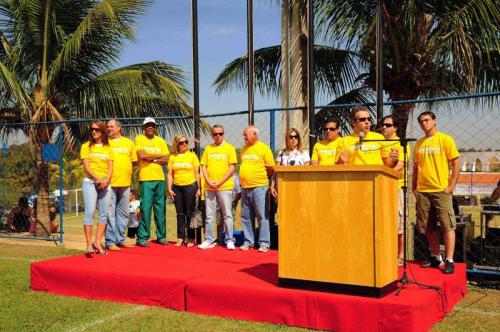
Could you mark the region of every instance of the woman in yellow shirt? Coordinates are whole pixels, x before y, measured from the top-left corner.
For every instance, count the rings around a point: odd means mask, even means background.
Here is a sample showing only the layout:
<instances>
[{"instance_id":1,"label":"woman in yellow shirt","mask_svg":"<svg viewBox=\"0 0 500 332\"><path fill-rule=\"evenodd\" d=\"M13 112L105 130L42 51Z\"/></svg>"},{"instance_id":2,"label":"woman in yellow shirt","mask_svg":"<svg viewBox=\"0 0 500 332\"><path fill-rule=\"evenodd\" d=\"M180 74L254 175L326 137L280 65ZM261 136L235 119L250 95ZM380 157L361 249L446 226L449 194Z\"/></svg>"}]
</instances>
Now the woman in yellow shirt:
<instances>
[{"instance_id":1,"label":"woman in yellow shirt","mask_svg":"<svg viewBox=\"0 0 500 332\"><path fill-rule=\"evenodd\" d=\"M91 255L92 253L107 254L103 249L101 243L104 232L105 232L111 193L110 180L112 175L113 161L112 152L108 140L106 125L100 121L93 121L90 125L90 140L83 144L81 148L80 155L86 176L83 180L82 189L84 201L85 215L83 224L87 244L86 255ZM97 206L98 212L98 221L95 242L92 244L93 222L93 217Z\"/></svg>"},{"instance_id":2,"label":"woman in yellow shirt","mask_svg":"<svg viewBox=\"0 0 500 332\"><path fill-rule=\"evenodd\" d=\"M199 160L195 153L189 151L188 140L185 135L178 135L174 137L173 144L174 152L170 157L168 163L168 193L170 197L174 202L177 216L177 238L176 246L180 246L187 242L187 247L194 247L194 242L195 234L194 230L189 228L189 222L194 211L196 198L201 195L200 186Z\"/></svg>"}]
</instances>

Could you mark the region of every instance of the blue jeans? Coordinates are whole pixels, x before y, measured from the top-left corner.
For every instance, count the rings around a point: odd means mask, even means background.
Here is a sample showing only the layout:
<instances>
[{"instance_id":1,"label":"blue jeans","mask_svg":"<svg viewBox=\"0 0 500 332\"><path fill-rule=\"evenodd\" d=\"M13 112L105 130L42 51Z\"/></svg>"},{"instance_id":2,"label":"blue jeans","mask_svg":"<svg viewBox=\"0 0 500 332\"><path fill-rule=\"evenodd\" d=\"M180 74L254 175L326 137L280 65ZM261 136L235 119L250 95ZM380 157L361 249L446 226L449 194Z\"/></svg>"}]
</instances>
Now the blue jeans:
<instances>
[{"instance_id":1,"label":"blue jeans","mask_svg":"<svg viewBox=\"0 0 500 332\"><path fill-rule=\"evenodd\" d=\"M106 224L108 215L110 201L111 191L111 186L103 190L97 190L94 183L83 181L82 188L84 203L85 215L83 225L93 225L93 219L97 205L98 213L98 224Z\"/></svg>"},{"instance_id":2,"label":"blue jeans","mask_svg":"<svg viewBox=\"0 0 500 332\"><path fill-rule=\"evenodd\" d=\"M112 187L111 192L109 214L107 223L105 245L110 246L124 243L125 239L125 230L129 221L129 209L130 187Z\"/></svg>"},{"instance_id":3,"label":"blue jeans","mask_svg":"<svg viewBox=\"0 0 500 332\"><path fill-rule=\"evenodd\" d=\"M269 248L270 244L269 217L269 205L268 186L260 186L262 187L248 188L242 188L241 191L242 195L241 200L242 201L241 220L243 225L244 237L245 243L253 246L255 242L254 234L255 228L255 217L259 225L259 238L258 245Z\"/></svg>"},{"instance_id":4,"label":"blue jeans","mask_svg":"<svg viewBox=\"0 0 500 332\"><path fill-rule=\"evenodd\" d=\"M225 235L225 243L231 240L234 244L233 231L233 220L232 207L233 195L232 190L212 191L207 190L205 193L206 221L205 230L205 241L212 242L216 241L215 230L215 223L217 208L217 203L219 203L223 218L226 230Z\"/></svg>"}]
</instances>

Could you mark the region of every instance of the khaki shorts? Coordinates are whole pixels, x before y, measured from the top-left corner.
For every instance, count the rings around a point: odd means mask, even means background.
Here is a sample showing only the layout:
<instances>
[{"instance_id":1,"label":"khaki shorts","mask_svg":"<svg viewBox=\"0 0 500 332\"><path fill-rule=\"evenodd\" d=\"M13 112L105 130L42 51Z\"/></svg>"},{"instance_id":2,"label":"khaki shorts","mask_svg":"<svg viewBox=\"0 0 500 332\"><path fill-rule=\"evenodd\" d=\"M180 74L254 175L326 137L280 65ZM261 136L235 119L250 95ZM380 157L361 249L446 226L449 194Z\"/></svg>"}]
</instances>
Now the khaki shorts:
<instances>
[{"instance_id":1,"label":"khaki shorts","mask_svg":"<svg viewBox=\"0 0 500 332\"><path fill-rule=\"evenodd\" d=\"M432 229L437 230L437 222L439 222L441 229L444 233L452 230L456 228L456 223L452 205L452 195L444 192L415 192L416 200L417 222L418 229L420 233L424 234L429 226Z\"/></svg>"},{"instance_id":2,"label":"khaki shorts","mask_svg":"<svg viewBox=\"0 0 500 332\"><path fill-rule=\"evenodd\" d=\"M398 194L398 235L404 234L404 200L405 198L403 189L399 189ZM408 210L407 213L408 215Z\"/></svg>"}]
</instances>

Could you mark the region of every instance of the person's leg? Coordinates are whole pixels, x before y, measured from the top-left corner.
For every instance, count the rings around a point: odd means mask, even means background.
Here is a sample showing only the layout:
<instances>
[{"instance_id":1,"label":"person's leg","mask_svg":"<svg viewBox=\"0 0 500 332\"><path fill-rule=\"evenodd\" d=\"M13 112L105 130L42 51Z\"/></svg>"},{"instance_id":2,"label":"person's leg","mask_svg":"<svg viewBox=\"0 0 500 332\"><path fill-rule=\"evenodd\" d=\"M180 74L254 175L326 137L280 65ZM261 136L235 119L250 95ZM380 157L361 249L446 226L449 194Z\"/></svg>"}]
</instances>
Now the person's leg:
<instances>
[{"instance_id":1,"label":"person's leg","mask_svg":"<svg viewBox=\"0 0 500 332\"><path fill-rule=\"evenodd\" d=\"M119 198L119 188L111 188L111 190L109 210L105 235L105 247L109 247L113 246L117 244L117 238L116 211L117 201Z\"/></svg>"},{"instance_id":2,"label":"person's leg","mask_svg":"<svg viewBox=\"0 0 500 332\"><path fill-rule=\"evenodd\" d=\"M211 243L215 241L215 222L217 202L217 191L210 191L206 190L205 193L205 205L206 213L205 236L205 242Z\"/></svg>"},{"instance_id":3,"label":"person's leg","mask_svg":"<svg viewBox=\"0 0 500 332\"><path fill-rule=\"evenodd\" d=\"M141 212L138 229L137 243L143 243L148 241L150 237L151 210L153 205L153 192L155 185L154 181L141 181L140 184L140 195L141 193L140 210Z\"/></svg>"},{"instance_id":4,"label":"person's leg","mask_svg":"<svg viewBox=\"0 0 500 332\"><path fill-rule=\"evenodd\" d=\"M125 231L127 227L129 219L129 207L130 199L129 201L130 195L130 187L121 187L118 191L119 194L117 198L115 210L116 221L115 226L116 224L116 244L123 245L125 241Z\"/></svg>"},{"instance_id":5,"label":"person's leg","mask_svg":"<svg viewBox=\"0 0 500 332\"><path fill-rule=\"evenodd\" d=\"M258 242L260 247L264 247L268 249L270 246L269 218L269 203L268 186L262 186L254 189L254 194L253 207L259 226L259 240Z\"/></svg>"},{"instance_id":6,"label":"person's leg","mask_svg":"<svg viewBox=\"0 0 500 332\"><path fill-rule=\"evenodd\" d=\"M184 200L182 187L174 185L173 184L172 189L175 194L174 204L176 209L177 227L177 235L178 243L181 244L180 241L185 241L186 239L185 221Z\"/></svg>"},{"instance_id":7,"label":"person's leg","mask_svg":"<svg viewBox=\"0 0 500 332\"><path fill-rule=\"evenodd\" d=\"M103 251L101 246L102 238L104 234L109 213L109 209L111 193L111 187L106 188L106 189L98 191L98 198L97 202L98 210L98 222L95 243L96 248L100 251Z\"/></svg>"},{"instance_id":8,"label":"person's leg","mask_svg":"<svg viewBox=\"0 0 500 332\"><path fill-rule=\"evenodd\" d=\"M439 259L440 255L439 240L439 229L437 226L437 221L435 208L432 205L429 211L429 215L427 229L426 234L429 245L430 251L431 251L431 255Z\"/></svg>"},{"instance_id":9,"label":"person's leg","mask_svg":"<svg viewBox=\"0 0 500 332\"><path fill-rule=\"evenodd\" d=\"M399 189L398 194L398 260L401 261L404 259L404 236L403 238L404 232L404 219L405 221L404 214L404 205L405 197L403 189Z\"/></svg>"},{"instance_id":10,"label":"person's leg","mask_svg":"<svg viewBox=\"0 0 500 332\"><path fill-rule=\"evenodd\" d=\"M185 217L185 224L187 231L187 237L189 242L194 244L195 234L195 230L190 228L190 221L195 209L196 199L197 199L196 194L198 187L196 183L185 187L184 191Z\"/></svg>"},{"instance_id":11,"label":"person's leg","mask_svg":"<svg viewBox=\"0 0 500 332\"><path fill-rule=\"evenodd\" d=\"M165 204L166 200L165 194L166 190L165 181L155 181L157 182L154 193L153 205L154 213L154 217L156 228L156 235L157 241L167 241L166 236L166 221L165 212L166 208Z\"/></svg>"},{"instance_id":12,"label":"person's leg","mask_svg":"<svg viewBox=\"0 0 500 332\"><path fill-rule=\"evenodd\" d=\"M441 227L441 231L443 232L443 239L445 247L445 258L448 260L453 261L453 258L455 246L455 235L456 221L453 209L452 200L452 195L442 192L434 193L433 198L433 206L435 207L436 215Z\"/></svg>"},{"instance_id":13,"label":"person's leg","mask_svg":"<svg viewBox=\"0 0 500 332\"><path fill-rule=\"evenodd\" d=\"M82 191L84 203L84 220L83 222L85 238L86 238L87 250L89 252L93 250L92 243L93 219L96 208L97 200L97 192L94 184L84 181L82 185Z\"/></svg>"},{"instance_id":14,"label":"person's leg","mask_svg":"<svg viewBox=\"0 0 500 332\"><path fill-rule=\"evenodd\" d=\"M224 222L225 230L225 243L232 242L234 245L233 230L233 225L232 202L232 197L233 199L232 191L229 190L217 191L217 196Z\"/></svg>"},{"instance_id":15,"label":"person's leg","mask_svg":"<svg viewBox=\"0 0 500 332\"><path fill-rule=\"evenodd\" d=\"M252 207L252 191L255 189L250 189L242 188L241 193L242 193L241 200L241 222L243 227L244 237L244 242L243 246L253 246L255 241L254 236L254 231L252 226L254 213Z\"/></svg>"}]
</instances>

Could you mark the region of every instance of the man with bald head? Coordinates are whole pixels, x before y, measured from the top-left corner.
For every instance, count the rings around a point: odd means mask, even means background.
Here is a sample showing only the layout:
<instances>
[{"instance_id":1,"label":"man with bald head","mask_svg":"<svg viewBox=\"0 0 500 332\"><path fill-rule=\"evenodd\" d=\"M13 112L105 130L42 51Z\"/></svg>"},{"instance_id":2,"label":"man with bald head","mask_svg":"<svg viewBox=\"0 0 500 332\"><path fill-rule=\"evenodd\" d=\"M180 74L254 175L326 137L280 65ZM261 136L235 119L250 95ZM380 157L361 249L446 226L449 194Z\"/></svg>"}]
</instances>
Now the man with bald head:
<instances>
[{"instance_id":1,"label":"man with bald head","mask_svg":"<svg viewBox=\"0 0 500 332\"><path fill-rule=\"evenodd\" d=\"M129 205L130 189L132 178L132 169L137 160L135 144L129 139L121 135L121 129L122 125L120 121L112 118L107 124L107 129L109 137L109 142L113 154L115 158L113 165L113 173L110 184L112 189L111 194L111 199L106 230L106 238L105 243L108 250L117 251L122 247L133 247L133 245L125 242L125 230L127 226L129 217Z\"/></svg>"},{"instance_id":2,"label":"man with bald head","mask_svg":"<svg viewBox=\"0 0 500 332\"><path fill-rule=\"evenodd\" d=\"M247 126L243 132L243 136L245 144L240 151L241 161L239 176L241 184L241 220L243 225L244 237L244 244L239 248L242 250L248 250L254 247L255 243L254 231L255 227L255 218L259 226L259 239L258 243L260 252L267 252L270 247L269 216L269 197L268 193L269 185L269 178L273 173L275 164L272 152L269 147L258 139L259 132L257 127L253 126Z\"/></svg>"}]
</instances>

